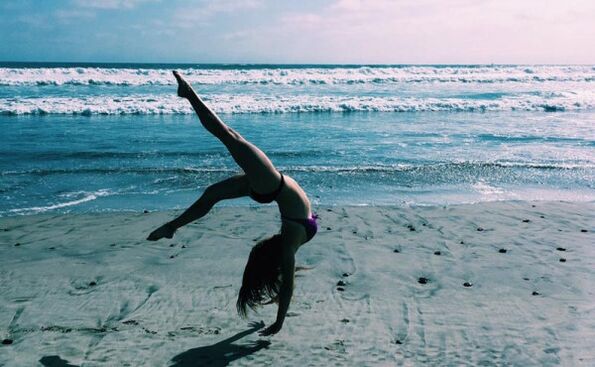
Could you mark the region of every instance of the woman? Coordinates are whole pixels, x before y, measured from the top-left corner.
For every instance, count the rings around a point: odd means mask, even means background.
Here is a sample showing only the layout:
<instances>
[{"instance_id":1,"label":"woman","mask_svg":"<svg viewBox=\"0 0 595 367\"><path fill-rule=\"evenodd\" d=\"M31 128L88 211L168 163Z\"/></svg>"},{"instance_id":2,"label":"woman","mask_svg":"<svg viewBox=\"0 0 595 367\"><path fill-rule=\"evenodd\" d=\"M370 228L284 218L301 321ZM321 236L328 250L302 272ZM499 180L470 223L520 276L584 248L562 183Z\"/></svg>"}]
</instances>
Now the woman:
<instances>
[{"instance_id":1,"label":"woman","mask_svg":"<svg viewBox=\"0 0 595 367\"><path fill-rule=\"evenodd\" d=\"M154 241L163 238L172 238L177 229L206 215L215 204L221 200L248 196L260 203L277 202L281 215L282 223L280 233L259 242L252 249L244 272L242 286L239 293L237 304L238 313L244 318L247 314L248 307L254 309L261 305L273 302L278 303L277 321L261 332L261 335L273 335L281 329L292 297L295 266L295 254L300 246L312 239L317 230L316 217L312 215L308 197L295 180L278 172L270 160L263 152L221 121L217 115L204 104L191 87L175 70L174 73L178 83L178 96L189 100L204 127L224 144L235 161L245 173L227 179L208 187L199 199L177 218L163 225L151 233L147 239Z\"/></svg>"}]
</instances>

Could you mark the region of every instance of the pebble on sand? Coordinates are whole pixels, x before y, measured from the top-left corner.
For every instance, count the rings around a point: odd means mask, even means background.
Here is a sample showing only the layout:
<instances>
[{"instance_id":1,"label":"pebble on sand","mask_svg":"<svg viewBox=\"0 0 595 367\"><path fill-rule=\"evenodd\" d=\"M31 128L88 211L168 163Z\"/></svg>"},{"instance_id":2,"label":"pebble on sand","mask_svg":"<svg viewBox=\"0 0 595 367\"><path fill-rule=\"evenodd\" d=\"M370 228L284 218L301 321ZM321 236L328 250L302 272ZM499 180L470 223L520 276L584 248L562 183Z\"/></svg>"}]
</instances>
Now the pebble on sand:
<instances>
[{"instance_id":1,"label":"pebble on sand","mask_svg":"<svg viewBox=\"0 0 595 367\"><path fill-rule=\"evenodd\" d=\"M401 341L397 339L396 341L395 339L395 344L399 344L399 345L403 343Z\"/></svg>"},{"instance_id":2,"label":"pebble on sand","mask_svg":"<svg viewBox=\"0 0 595 367\"><path fill-rule=\"evenodd\" d=\"M479 227L478 226L477 231L481 231L479 232L484 231L484 228L480 227Z\"/></svg>"},{"instance_id":3,"label":"pebble on sand","mask_svg":"<svg viewBox=\"0 0 595 367\"><path fill-rule=\"evenodd\" d=\"M587 233L589 231L585 229L581 229L582 234L583 233Z\"/></svg>"},{"instance_id":4,"label":"pebble on sand","mask_svg":"<svg viewBox=\"0 0 595 367\"><path fill-rule=\"evenodd\" d=\"M333 229L330 227L326 227L326 230L330 230L329 231Z\"/></svg>"},{"instance_id":5,"label":"pebble on sand","mask_svg":"<svg viewBox=\"0 0 595 367\"><path fill-rule=\"evenodd\" d=\"M499 248L499 253L507 253L507 249L501 248L500 250Z\"/></svg>"},{"instance_id":6,"label":"pebble on sand","mask_svg":"<svg viewBox=\"0 0 595 367\"><path fill-rule=\"evenodd\" d=\"M9 345L13 343L13 340L11 339L3 339L2 342L3 345Z\"/></svg>"},{"instance_id":7,"label":"pebble on sand","mask_svg":"<svg viewBox=\"0 0 595 367\"><path fill-rule=\"evenodd\" d=\"M143 213L145 213L145 214L150 212L148 210L144 210Z\"/></svg>"},{"instance_id":8,"label":"pebble on sand","mask_svg":"<svg viewBox=\"0 0 595 367\"><path fill-rule=\"evenodd\" d=\"M420 277L418 280L418 281L420 284L424 284L428 283L429 280L428 279L424 277Z\"/></svg>"},{"instance_id":9,"label":"pebble on sand","mask_svg":"<svg viewBox=\"0 0 595 367\"><path fill-rule=\"evenodd\" d=\"M533 291L532 294L533 296L537 296L541 294L540 293L536 291Z\"/></svg>"},{"instance_id":10,"label":"pebble on sand","mask_svg":"<svg viewBox=\"0 0 595 367\"><path fill-rule=\"evenodd\" d=\"M176 245L173 243L169 245L169 247L173 247Z\"/></svg>"},{"instance_id":11,"label":"pebble on sand","mask_svg":"<svg viewBox=\"0 0 595 367\"><path fill-rule=\"evenodd\" d=\"M55 250L55 247L49 247L49 250Z\"/></svg>"},{"instance_id":12,"label":"pebble on sand","mask_svg":"<svg viewBox=\"0 0 595 367\"><path fill-rule=\"evenodd\" d=\"M170 258L171 259L175 258L175 255L170 255L169 259Z\"/></svg>"},{"instance_id":13,"label":"pebble on sand","mask_svg":"<svg viewBox=\"0 0 595 367\"><path fill-rule=\"evenodd\" d=\"M529 219L523 219L522 222L527 223L531 222L530 221Z\"/></svg>"},{"instance_id":14,"label":"pebble on sand","mask_svg":"<svg viewBox=\"0 0 595 367\"><path fill-rule=\"evenodd\" d=\"M337 286L345 286L346 284L344 281L340 280L339 280L337 284Z\"/></svg>"},{"instance_id":15,"label":"pebble on sand","mask_svg":"<svg viewBox=\"0 0 595 367\"><path fill-rule=\"evenodd\" d=\"M343 273L342 276L344 277L348 277L352 274L348 273Z\"/></svg>"},{"instance_id":16,"label":"pebble on sand","mask_svg":"<svg viewBox=\"0 0 595 367\"><path fill-rule=\"evenodd\" d=\"M341 291L341 292L345 290L343 287L337 287L337 291Z\"/></svg>"},{"instance_id":17,"label":"pebble on sand","mask_svg":"<svg viewBox=\"0 0 595 367\"><path fill-rule=\"evenodd\" d=\"M464 241L460 241L460 244L464 244Z\"/></svg>"},{"instance_id":18,"label":"pebble on sand","mask_svg":"<svg viewBox=\"0 0 595 367\"><path fill-rule=\"evenodd\" d=\"M441 251L436 251L435 250L434 255L440 256L441 255Z\"/></svg>"},{"instance_id":19,"label":"pebble on sand","mask_svg":"<svg viewBox=\"0 0 595 367\"><path fill-rule=\"evenodd\" d=\"M416 231L416 229L413 225L409 224L408 226L407 224L407 228L411 231Z\"/></svg>"},{"instance_id":20,"label":"pebble on sand","mask_svg":"<svg viewBox=\"0 0 595 367\"><path fill-rule=\"evenodd\" d=\"M17 247L21 245L20 243L15 243L14 246Z\"/></svg>"},{"instance_id":21,"label":"pebble on sand","mask_svg":"<svg viewBox=\"0 0 595 367\"><path fill-rule=\"evenodd\" d=\"M186 245L182 245L181 248L186 248Z\"/></svg>"},{"instance_id":22,"label":"pebble on sand","mask_svg":"<svg viewBox=\"0 0 595 367\"><path fill-rule=\"evenodd\" d=\"M462 286L467 287L472 287L472 283L468 282L466 282L462 284L464 285Z\"/></svg>"},{"instance_id":23,"label":"pebble on sand","mask_svg":"<svg viewBox=\"0 0 595 367\"><path fill-rule=\"evenodd\" d=\"M89 286L93 287L91 286L95 286L98 284L94 281L91 281L89 284Z\"/></svg>"},{"instance_id":24,"label":"pebble on sand","mask_svg":"<svg viewBox=\"0 0 595 367\"><path fill-rule=\"evenodd\" d=\"M560 257L559 262L566 262L566 259L565 258L561 258Z\"/></svg>"},{"instance_id":25,"label":"pebble on sand","mask_svg":"<svg viewBox=\"0 0 595 367\"><path fill-rule=\"evenodd\" d=\"M531 280L527 277L523 277L523 280L527 281Z\"/></svg>"},{"instance_id":26,"label":"pebble on sand","mask_svg":"<svg viewBox=\"0 0 595 367\"><path fill-rule=\"evenodd\" d=\"M562 247L557 247L556 250L559 251L566 251L566 249Z\"/></svg>"},{"instance_id":27,"label":"pebble on sand","mask_svg":"<svg viewBox=\"0 0 595 367\"><path fill-rule=\"evenodd\" d=\"M393 252L396 253L400 253L400 250L398 249L394 249Z\"/></svg>"},{"instance_id":28,"label":"pebble on sand","mask_svg":"<svg viewBox=\"0 0 595 367\"><path fill-rule=\"evenodd\" d=\"M343 323L349 323L350 321L351 320L345 318L340 321Z\"/></svg>"}]
</instances>

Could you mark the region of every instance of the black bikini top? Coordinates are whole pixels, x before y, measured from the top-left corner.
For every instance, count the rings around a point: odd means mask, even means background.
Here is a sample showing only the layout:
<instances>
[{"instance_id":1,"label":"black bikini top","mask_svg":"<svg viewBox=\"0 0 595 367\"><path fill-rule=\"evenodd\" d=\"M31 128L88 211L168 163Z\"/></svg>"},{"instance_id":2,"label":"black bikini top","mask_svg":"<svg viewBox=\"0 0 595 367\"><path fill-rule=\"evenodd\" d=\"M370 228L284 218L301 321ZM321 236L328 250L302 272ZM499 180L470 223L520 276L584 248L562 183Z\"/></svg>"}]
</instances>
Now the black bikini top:
<instances>
[{"instance_id":1,"label":"black bikini top","mask_svg":"<svg viewBox=\"0 0 595 367\"><path fill-rule=\"evenodd\" d=\"M264 194L262 194L258 193L251 189L249 194L252 199L260 203L270 203L275 200L281 191L284 185L284 177L280 172L281 178L279 185L275 191L270 193Z\"/></svg>"}]
</instances>

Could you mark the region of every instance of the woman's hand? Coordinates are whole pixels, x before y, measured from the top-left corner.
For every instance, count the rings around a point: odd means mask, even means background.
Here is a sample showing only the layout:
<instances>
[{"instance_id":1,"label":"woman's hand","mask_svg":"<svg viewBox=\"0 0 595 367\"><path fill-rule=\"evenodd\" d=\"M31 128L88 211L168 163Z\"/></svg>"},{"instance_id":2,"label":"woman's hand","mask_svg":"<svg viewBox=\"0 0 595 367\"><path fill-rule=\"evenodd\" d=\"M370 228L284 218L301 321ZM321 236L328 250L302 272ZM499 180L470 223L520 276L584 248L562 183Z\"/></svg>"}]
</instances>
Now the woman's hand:
<instances>
[{"instance_id":1,"label":"woman's hand","mask_svg":"<svg viewBox=\"0 0 595 367\"><path fill-rule=\"evenodd\" d=\"M166 223L152 232L147 238L147 240L154 241L158 240L165 237L169 239L173 238L173 236L176 230L174 226L169 223Z\"/></svg>"},{"instance_id":2,"label":"woman's hand","mask_svg":"<svg viewBox=\"0 0 595 367\"><path fill-rule=\"evenodd\" d=\"M272 335L277 333L281 330L282 326L282 323L276 322L274 323L265 329L259 332L259 335L262 336L267 336Z\"/></svg>"}]
</instances>

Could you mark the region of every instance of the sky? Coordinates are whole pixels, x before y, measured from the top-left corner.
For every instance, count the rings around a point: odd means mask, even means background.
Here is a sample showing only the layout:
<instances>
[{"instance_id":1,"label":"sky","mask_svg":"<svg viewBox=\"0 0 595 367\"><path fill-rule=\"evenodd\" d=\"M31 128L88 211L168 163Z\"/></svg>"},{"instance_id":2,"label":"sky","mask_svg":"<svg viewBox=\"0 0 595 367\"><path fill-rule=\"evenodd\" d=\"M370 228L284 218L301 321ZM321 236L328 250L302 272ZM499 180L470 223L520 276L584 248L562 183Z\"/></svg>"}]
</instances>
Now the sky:
<instances>
[{"instance_id":1,"label":"sky","mask_svg":"<svg viewBox=\"0 0 595 367\"><path fill-rule=\"evenodd\" d=\"M595 64L595 0L309 0L291 1L269 0L28 0L0 0L0 61L216 63L316 63L445 64L496 63L546 64Z\"/></svg>"}]
</instances>

